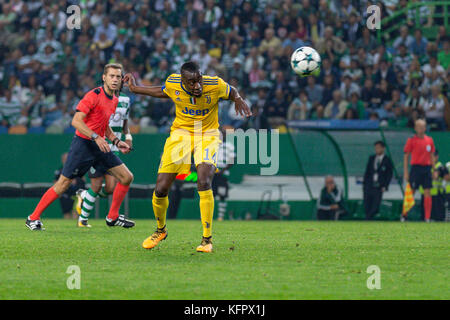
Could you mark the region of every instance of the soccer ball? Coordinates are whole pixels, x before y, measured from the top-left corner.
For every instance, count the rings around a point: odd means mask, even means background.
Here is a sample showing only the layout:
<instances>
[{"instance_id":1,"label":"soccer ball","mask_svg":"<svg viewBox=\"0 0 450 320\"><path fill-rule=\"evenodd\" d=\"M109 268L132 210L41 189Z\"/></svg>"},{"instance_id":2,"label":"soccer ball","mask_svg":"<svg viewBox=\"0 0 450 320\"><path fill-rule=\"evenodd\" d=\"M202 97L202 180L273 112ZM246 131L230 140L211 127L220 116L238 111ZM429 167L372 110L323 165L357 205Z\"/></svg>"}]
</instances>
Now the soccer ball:
<instances>
[{"instance_id":1,"label":"soccer ball","mask_svg":"<svg viewBox=\"0 0 450 320\"><path fill-rule=\"evenodd\" d=\"M294 51L291 57L291 66L294 72L298 75L303 77L311 75L317 76L320 72L321 60L320 56L316 50L310 47L305 46L299 48Z\"/></svg>"}]
</instances>

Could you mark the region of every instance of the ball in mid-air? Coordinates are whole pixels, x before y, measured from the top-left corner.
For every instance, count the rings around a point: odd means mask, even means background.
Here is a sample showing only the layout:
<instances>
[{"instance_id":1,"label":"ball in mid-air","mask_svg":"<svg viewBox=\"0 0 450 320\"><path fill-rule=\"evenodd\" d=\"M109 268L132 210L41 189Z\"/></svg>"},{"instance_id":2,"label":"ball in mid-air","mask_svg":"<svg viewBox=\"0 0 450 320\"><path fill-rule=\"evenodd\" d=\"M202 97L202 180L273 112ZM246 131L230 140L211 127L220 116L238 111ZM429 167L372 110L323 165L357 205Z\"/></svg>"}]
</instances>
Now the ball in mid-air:
<instances>
[{"instance_id":1,"label":"ball in mid-air","mask_svg":"<svg viewBox=\"0 0 450 320\"><path fill-rule=\"evenodd\" d=\"M291 57L291 66L294 72L300 76L304 77L305 76L313 75L317 76L320 72L321 60L320 56L316 50L310 47L305 46L299 48L294 51Z\"/></svg>"}]
</instances>

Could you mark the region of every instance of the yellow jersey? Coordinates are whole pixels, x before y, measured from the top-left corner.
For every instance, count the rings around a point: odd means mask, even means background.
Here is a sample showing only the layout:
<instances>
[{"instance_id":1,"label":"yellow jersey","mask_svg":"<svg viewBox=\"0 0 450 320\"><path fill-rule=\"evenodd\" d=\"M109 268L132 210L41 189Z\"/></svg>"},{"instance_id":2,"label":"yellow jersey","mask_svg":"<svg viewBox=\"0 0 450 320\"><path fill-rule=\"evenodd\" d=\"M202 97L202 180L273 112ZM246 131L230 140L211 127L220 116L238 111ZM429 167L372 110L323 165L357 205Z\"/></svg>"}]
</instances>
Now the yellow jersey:
<instances>
[{"instance_id":1,"label":"yellow jersey","mask_svg":"<svg viewBox=\"0 0 450 320\"><path fill-rule=\"evenodd\" d=\"M196 97L192 95L186 90L182 84L180 74L171 74L166 80L162 89L171 99L175 103L176 111L176 115L171 128L171 132L178 129L187 130L190 134L194 134L194 124L196 131L201 129L203 133L208 132L215 132L219 128L218 115L218 103L220 99L229 99L230 87L224 80L217 76L203 76L203 91L201 97Z\"/></svg>"}]
</instances>

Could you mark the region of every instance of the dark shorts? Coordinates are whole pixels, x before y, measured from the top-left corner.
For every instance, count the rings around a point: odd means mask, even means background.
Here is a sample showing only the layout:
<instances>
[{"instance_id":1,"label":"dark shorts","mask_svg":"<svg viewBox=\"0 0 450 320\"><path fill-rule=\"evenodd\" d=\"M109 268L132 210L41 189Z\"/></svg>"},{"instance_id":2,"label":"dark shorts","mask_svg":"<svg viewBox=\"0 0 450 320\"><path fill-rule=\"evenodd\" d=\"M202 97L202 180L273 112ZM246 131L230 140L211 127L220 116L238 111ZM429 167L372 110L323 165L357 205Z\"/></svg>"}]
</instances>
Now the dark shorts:
<instances>
[{"instance_id":1,"label":"dark shorts","mask_svg":"<svg viewBox=\"0 0 450 320\"><path fill-rule=\"evenodd\" d=\"M90 179L95 178L103 177L105 174L109 175L113 175L112 174L104 170L97 170L96 168L92 167L88 170L88 176ZM113 154L116 154L114 155L119 156L118 152L115 152L114 150Z\"/></svg>"},{"instance_id":2,"label":"dark shorts","mask_svg":"<svg viewBox=\"0 0 450 320\"><path fill-rule=\"evenodd\" d=\"M84 176L88 170L92 167L97 171L104 173L111 168L115 167L123 163L119 157L112 152L105 153L101 151L95 142L90 140L84 139L76 135L75 135L72 142L67 158L62 171L62 175L71 179Z\"/></svg>"},{"instance_id":3,"label":"dark shorts","mask_svg":"<svg viewBox=\"0 0 450 320\"><path fill-rule=\"evenodd\" d=\"M413 165L412 164L409 177L409 181L413 190L417 190L421 185L423 189L430 189L432 186L432 179L431 166Z\"/></svg>"}]
</instances>

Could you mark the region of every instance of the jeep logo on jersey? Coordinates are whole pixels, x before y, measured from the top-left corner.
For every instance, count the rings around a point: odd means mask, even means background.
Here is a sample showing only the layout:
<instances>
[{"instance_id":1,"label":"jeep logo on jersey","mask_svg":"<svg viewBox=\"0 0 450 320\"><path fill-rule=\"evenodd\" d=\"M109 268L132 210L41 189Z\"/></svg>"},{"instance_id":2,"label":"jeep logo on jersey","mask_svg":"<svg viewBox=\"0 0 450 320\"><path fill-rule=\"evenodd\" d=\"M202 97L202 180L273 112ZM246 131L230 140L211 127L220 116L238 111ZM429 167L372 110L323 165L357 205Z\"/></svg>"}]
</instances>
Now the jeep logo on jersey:
<instances>
[{"instance_id":1,"label":"jeep logo on jersey","mask_svg":"<svg viewBox=\"0 0 450 320\"><path fill-rule=\"evenodd\" d=\"M182 110L182 112L183 114L195 116L204 116L209 113L209 109L202 109L204 110L196 109L190 109L187 107L184 108L186 109Z\"/></svg>"}]
</instances>

